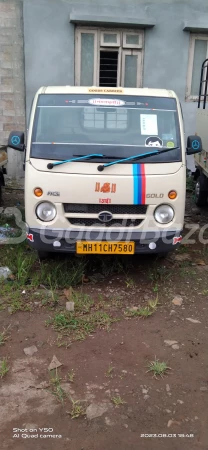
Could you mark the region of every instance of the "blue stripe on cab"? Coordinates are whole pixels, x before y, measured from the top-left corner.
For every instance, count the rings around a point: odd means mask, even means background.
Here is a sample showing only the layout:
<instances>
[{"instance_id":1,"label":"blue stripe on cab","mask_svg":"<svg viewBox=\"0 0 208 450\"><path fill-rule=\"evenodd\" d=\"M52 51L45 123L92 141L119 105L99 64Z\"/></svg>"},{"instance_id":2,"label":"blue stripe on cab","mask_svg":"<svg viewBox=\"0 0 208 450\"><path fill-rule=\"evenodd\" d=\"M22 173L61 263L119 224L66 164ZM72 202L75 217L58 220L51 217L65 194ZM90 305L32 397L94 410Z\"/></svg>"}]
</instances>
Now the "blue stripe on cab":
<instances>
[{"instance_id":1,"label":"blue stripe on cab","mask_svg":"<svg viewBox=\"0 0 208 450\"><path fill-rule=\"evenodd\" d=\"M141 169L141 165L139 164L132 164L133 168L133 198L134 204L141 204L142 202L142 184Z\"/></svg>"}]
</instances>

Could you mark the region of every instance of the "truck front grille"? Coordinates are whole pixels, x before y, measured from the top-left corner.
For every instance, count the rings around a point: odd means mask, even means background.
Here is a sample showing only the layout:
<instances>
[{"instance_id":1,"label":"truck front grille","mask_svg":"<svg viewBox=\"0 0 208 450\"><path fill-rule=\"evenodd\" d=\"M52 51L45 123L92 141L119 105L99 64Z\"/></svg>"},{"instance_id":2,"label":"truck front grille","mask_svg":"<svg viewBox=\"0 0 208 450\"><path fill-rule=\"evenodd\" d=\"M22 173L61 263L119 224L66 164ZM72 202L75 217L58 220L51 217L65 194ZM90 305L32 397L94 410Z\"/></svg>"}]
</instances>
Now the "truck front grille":
<instances>
[{"instance_id":1,"label":"truck front grille","mask_svg":"<svg viewBox=\"0 0 208 450\"><path fill-rule=\"evenodd\" d=\"M75 213L98 214L103 211L108 211L114 214L139 215L137 214L140 214L145 215L147 211L147 205L135 205L113 204L85 204L69 203L65 203L63 204L65 213Z\"/></svg>"},{"instance_id":2,"label":"truck front grille","mask_svg":"<svg viewBox=\"0 0 208 450\"><path fill-rule=\"evenodd\" d=\"M93 226L98 227L122 227L127 228L125 227L130 227L130 228L139 226L142 222L144 220L140 219L114 219L109 222L105 223L100 222L100 221L95 218L73 218L69 217L71 218L67 218L71 225L81 227L86 226L84 227L89 227Z\"/></svg>"}]
</instances>

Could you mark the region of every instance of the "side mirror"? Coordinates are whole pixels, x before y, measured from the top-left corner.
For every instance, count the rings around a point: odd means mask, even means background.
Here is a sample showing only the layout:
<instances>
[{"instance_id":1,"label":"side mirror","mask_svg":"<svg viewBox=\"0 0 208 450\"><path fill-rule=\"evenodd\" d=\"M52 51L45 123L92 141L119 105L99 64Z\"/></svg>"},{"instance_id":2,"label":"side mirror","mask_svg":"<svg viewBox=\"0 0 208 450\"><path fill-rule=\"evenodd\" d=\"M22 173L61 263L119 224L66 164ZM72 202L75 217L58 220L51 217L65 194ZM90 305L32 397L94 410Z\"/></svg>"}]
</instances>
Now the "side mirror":
<instances>
[{"instance_id":1,"label":"side mirror","mask_svg":"<svg viewBox=\"0 0 208 450\"><path fill-rule=\"evenodd\" d=\"M12 131L9 136L8 143L8 147L10 147L16 150L24 152L23 151L25 150L24 139L24 133L22 132L16 131Z\"/></svg>"},{"instance_id":2,"label":"side mirror","mask_svg":"<svg viewBox=\"0 0 208 450\"><path fill-rule=\"evenodd\" d=\"M195 135L193 136L189 136L187 139L187 155L191 155L193 154L200 153L202 150L202 142L200 137Z\"/></svg>"}]
</instances>

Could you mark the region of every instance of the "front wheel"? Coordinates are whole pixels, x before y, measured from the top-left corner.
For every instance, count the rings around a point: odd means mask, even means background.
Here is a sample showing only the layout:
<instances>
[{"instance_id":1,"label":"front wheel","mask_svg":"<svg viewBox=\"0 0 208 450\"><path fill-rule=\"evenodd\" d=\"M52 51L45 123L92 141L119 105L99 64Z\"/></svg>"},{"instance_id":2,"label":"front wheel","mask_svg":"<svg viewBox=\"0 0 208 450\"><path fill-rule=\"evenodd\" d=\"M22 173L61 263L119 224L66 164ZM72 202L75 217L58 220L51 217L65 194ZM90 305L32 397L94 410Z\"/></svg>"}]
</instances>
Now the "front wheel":
<instances>
[{"instance_id":1,"label":"front wheel","mask_svg":"<svg viewBox=\"0 0 208 450\"><path fill-rule=\"evenodd\" d=\"M208 181L204 174L200 174L200 175L197 180L195 187L195 202L197 206L205 206L207 205L208 189Z\"/></svg>"}]
</instances>

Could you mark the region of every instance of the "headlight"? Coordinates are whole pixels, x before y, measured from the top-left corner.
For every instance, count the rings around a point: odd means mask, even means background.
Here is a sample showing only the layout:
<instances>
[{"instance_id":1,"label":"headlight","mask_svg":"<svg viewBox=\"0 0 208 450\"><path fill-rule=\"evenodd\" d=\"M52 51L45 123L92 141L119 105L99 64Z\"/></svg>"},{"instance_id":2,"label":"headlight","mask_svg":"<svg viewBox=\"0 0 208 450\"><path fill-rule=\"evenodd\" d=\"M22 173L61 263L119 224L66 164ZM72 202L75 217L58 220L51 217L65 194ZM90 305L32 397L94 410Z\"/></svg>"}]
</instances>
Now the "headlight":
<instances>
[{"instance_id":1,"label":"headlight","mask_svg":"<svg viewBox=\"0 0 208 450\"><path fill-rule=\"evenodd\" d=\"M52 203L48 202L43 202L39 204L36 209L36 214L39 219L45 222L48 222L53 220L56 216L56 209L54 205Z\"/></svg>"},{"instance_id":2,"label":"headlight","mask_svg":"<svg viewBox=\"0 0 208 450\"><path fill-rule=\"evenodd\" d=\"M161 205L157 207L154 213L155 220L159 223L164 224L166 224L172 221L174 217L174 211L172 207L168 205Z\"/></svg>"}]
</instances>

